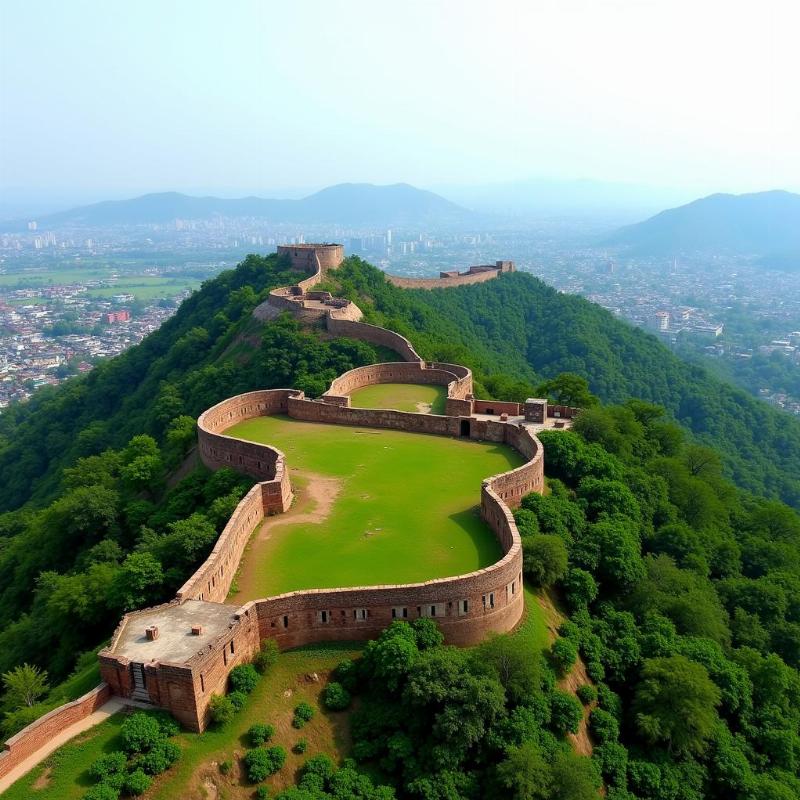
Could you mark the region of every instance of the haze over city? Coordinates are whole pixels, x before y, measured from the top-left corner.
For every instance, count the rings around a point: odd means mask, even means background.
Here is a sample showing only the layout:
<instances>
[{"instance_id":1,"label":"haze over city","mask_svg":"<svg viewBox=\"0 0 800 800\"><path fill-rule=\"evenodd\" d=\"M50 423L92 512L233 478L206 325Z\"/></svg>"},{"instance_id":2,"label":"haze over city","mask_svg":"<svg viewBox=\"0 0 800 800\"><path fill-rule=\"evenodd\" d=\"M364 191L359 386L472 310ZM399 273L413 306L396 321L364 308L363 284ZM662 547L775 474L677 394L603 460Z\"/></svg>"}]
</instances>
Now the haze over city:
<instances>
[{"instance_id":1,"label":"haze over city","mask_svg":"<svg viewBox=\"0 0 800 800\"><path fill-rule=\"evenodd\" d=\"M701 2L498 2L408 2L401 5L369 2L151 2L117 5L94 0L70 3L4 0L0 11L0 187L7 200L32 200L65 205L165 190L228 195L295 196L338 182L410 183L427 188L537 179L583 179L651 185L683 191L686 199L713 192L800 188L800 107L796 102L798 8L792 2Z\"/></svg>"}]
</instances>

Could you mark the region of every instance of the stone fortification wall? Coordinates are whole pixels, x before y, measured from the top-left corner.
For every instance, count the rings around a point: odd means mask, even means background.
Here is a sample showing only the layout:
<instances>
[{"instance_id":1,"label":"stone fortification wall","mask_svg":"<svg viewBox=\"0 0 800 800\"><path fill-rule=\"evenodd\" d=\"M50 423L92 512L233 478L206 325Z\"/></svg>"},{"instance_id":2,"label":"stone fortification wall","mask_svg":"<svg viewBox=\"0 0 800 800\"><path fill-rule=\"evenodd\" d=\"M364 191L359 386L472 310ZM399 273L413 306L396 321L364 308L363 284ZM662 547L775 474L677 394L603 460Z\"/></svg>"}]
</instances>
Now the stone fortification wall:
<instances>
[{"instance_id":1,"label":"stone fortification wall","mask_svg":"<svg viewBox=\"0 0 800 800\"><path fill-rule=\"evenodd\" d=\"M107 702L113 693L111 687L104 682L76 700L62 705L39 718L6 741L0 754L0 779L8 774L11 770L37 751L53 738L70 726L88 717Z\"/></svg>"},{"instance_id":2,"label":"stone fortification wall","mask_svg":"<svg viewBox=\"0 0 800 800\"><path fill-rule=\"evenodd\" d=\"M327 331L333 335L361 340L379 346L385 347L397 352L402 359L409 362L423 361L417 353L408 339L394 332L384 328L366 323L335 319L329 316L327 320Z\"/></svg>"},{"instance_id":3,"label":"stone fortification wall","mask_svg":"<svg viewBox=\"0 0 800 800\"><path fill-rule=\"evenodd\" d=\"M344 249L342 245L333 243L317 244L279 245L277 249L278 254L288 257L294 269L305 271L315 272L318 265L324 273L325 270L337 268L344 259Z\"/></svg>"},{"instance_id":4,"label":"stone fortification wall","mask_svg":"<svg viewBox=\"0 0 800 800\"><path fill-rule=\"evenodd\" d=\"M424 289L428 290L475 284L491 280L506 272L515 272L515 264L510 261L499 261L492 265L482 265L470 267L466 272L461 273L454 271L440 272L439 278L405 278L387 274L386 278L392 284L401 288L412 289Z\"/></svg>"},{"instance_id":5,"label":"stone fortification wall","mask_svg":"<svg viewBox=\"0 0 800 800\"><path fill-rule=\"evenodd\" d=\"M518 416L522 414L522 409L520 404L511 402L490 400L473 400L471 413L480 414L490 414L499 415L505 413L511 416Z\"/></svg>"},{"instance_id":6,"label":"stone fortification wall","mask_svg":"<svg viewBox=\"0 0 800 800\"><path fill-rule=\"evenodd\" d=\"M465 396L472 392L472 376L469 370L451 365L428 364L424 362L385 362L352 369L333 380L322 399L327 402L338 402L356 390L371 385L386 383L409 383L443 385L448 387L448 396ZM460 374L449 370L457 369Z\"/></svg>"}]
</instances>

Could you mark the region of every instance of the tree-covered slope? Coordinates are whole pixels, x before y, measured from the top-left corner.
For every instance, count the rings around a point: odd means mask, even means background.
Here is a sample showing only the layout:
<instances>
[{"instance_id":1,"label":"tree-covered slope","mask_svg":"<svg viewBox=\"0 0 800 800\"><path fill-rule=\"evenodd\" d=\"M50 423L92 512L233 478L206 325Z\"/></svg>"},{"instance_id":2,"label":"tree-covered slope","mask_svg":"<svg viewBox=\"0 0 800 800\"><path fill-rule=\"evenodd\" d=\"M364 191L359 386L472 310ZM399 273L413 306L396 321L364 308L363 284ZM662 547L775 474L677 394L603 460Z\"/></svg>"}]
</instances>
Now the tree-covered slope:
<instances>
[{"instance_id":1,"label":"tree-covered slope","mask_svg":"<svg viewBox=\"0 0 800 800\"><path fill-rule=\"evenodd\" d=\"M529 275L517 273L481 284L438 291L401 290L385 283L378 271L350 261L336 278L376 321L408 335L423 355L466 363L486 373L501 372L529 381L571 371L588 379L591 390L605 402L621 402L633 397L661 404L700 439L714 446L723 454L726 471L744 488L800 506L800 422L756 399L697 365L690 365L675 356L654 337L621 321L600 307L578 297L561 294Z\"/></svg>"}]
</instances>

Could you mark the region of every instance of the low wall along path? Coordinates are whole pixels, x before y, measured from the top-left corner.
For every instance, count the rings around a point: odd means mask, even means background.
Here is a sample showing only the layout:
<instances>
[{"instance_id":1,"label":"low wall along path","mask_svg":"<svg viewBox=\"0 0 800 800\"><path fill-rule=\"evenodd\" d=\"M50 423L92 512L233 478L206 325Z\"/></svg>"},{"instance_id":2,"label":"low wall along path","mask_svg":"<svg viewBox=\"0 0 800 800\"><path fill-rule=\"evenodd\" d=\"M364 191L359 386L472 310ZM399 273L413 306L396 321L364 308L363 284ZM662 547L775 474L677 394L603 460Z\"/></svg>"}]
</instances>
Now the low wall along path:
<instances>
[{"instance_id":1,"label":"low wall along path","mask_svg":"<svg viewBox=\"0 0 800 800\"><path fill-rule=\"evenodd\" d=\"M104 683L84 697L49 713L7 741L0 756L0 779L46 744L58 730L90 716L113 695L166 708L190 730L205 729L211 695L225 693L228 673L235 665L251 660L266 638L274 638L280 649L329 640L364 640L377 635L395 619L434 618L449 644L470 645L480 642L489 632L511 631L523 614L521 540L511 511L527 493L544 491L543 448L526 420L547 423L547 401L532 400L523 405L473 400L471 370L459 365L424 362L407 339L391 331L361 321L362 314L355 304L310 290L344 259L341 245L302 245L277 248L298 270L312 275L293 286L275 290L253 314L266 320L286 309L302 319L323 319L329 332L393 349L403 361L363 366L337 377L320 400L307 399L299 389L258 390L225 400L202 414L198 420L199 453L204 464L212 469L230 467L259 481L239 503L207 559L178 591L172 603L126 614L107 647L98 654ZM245 419L281 413L298 420L399 430L507 443L528 459L521 467L483 480L480 490L480 514L498 538L504 556L493 565L471 573L419 583L298 591L253 601L239 607L224 603L248 540L268 515L286 512L294 499L285 457L277 448L227 436L224 431ZM350 407L350 394L356 389L378 383L421 383L447 386L446 414L438 415ZM438 286L482 281L514 269L512 262L497 262L497 266L473 268L467 273L443 273ZM576 409L562 409L557 416L568 419ZM407 279L389 279L404 286Z\"/></svg>"}]
</instances>

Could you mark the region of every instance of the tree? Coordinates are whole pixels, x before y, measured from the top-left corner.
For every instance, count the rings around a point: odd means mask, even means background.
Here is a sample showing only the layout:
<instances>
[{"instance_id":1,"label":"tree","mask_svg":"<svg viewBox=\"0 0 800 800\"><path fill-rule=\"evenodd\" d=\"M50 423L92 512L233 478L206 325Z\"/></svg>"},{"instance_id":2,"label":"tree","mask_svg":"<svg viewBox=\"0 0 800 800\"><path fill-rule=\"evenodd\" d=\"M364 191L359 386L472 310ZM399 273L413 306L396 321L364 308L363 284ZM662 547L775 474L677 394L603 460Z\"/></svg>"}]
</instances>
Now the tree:
<instances>
[{"instance_id":1,"label":"tree","mask_svg":"<svg viewBox=\"0 0 800 800\"><path fill-rule=\"evenodd\" d=\"M164 576L161 563L155 556L148 552L135 552L128 555L114 577L111 588L111 595L116 606L124 611L145 607L147 603L155 598L156 590L163 584Z\"/></svg>"},{"instance_id":2,"label":"tree","mask_svg":"<svg viewBox=\"0 0 800 800\"><path fill-rule=\"evenodd\" d=\"M523 568L525 573L535 586L544 587L551 585L564 576L567 570L568 560L568 555L566 546L561 538L554 535L538 534L531 536L526 536L523 540Z\"/></svg>"},{"instance_id":3,"label":"tree","mask_svg":"<svg viewBox=\"0 0 800 800\"><path fill-rule=\"evenodd\" d=\"M229 675L229 680L233 691L240 691L248 694L252 692L258 684L259 678L259 674L256 669L252 664L240 664L233 668Z\"/></svg>"},{"instance_id":4,"label":"tree","mask_svg":"<svg viewBox=\"0 0 800 800\"><path fill-rule=\"evenodd\" d=\"M560 674L564 674L568 673L577 659L578 653L575 644L567 638L559 637L552 644L550 653L552 661Z\"/></svg>"},{"instance_id":5,"label":"tree","mask_svg":"<svg viewBox=\"0 0 800 800\"><path fill-rule=\"evenodd\" d=\"M504 760L499 763L496 769L496 780L502 790L497 793L498 798L502 797L511 800L548 800L551 796L553 782L550 768L539 748L534 742L530 741L509 750Z\"/></svg>"},{"instance_id":6,"label":"tree","mask_svg":"<svg viewBox=\"0 0 800 800\"><path fill-rule=\"evenodd\" d=\"M260 782L279 771L285 762L287 753L280 745L267 748L261 748L248 751L243 759L249 780L254 783Z\"/></svg>"},{"instance_id":7,"label":"tree","mask_svg":"<svg viewBox=\"0 0 800 800\"><path fill-rule=\"evenodd\" d=\"M509 635L491 635L476 651L476 664L480 669L490 671L502 685L512 703L521 703L535 694L539 687L540 679L540 660L523 646L522 642Z\"/></svg>"},{"instance_id":8,"label":"tree","mask_svg":"<svg viewBox=\"0 0 800 800\"><path fill-rule=\"evenodd\" d=\"M261 674L265 674L274 666L278 659L279 652L277 644L274 639L268 638L263 641L260 651L256 656L253 662L254 666Z\"/></svg>"},{"instance_id":9,"label":"tree","mask_svg":"<svg viewBox=\"0 0 800 800\"><path fill-rule=\"evenodd\" d=\"M124 750L130 754L145 753L149 751L164 739L164 735L158 720L153 716L142 712L138 712L126 718L121 727L121 737Z\"/></svg>"},{"instance_id":10,"label":"tree","mask_svg":"<svg viewBox=\"0 0 800 800\"><path fill-rule=\"evenodd\" d=\"M351 702L351 694L339 683L334 681L328 684L323 691L321 699L324 706L331 711L341 711L347 708Z\"/></svg>"},{"instance_id":11,"label":"tree","mask_svg":"<svg viewBox=\"0 0 800 800\"><path fill-rule=\"evenodd\" d=\"M583 714L583 709L579 701L569 693L556 689L550 694L551 718L551 725L555 732L562 736L569 732L577 733Z\"/></svg>"},{"instance_id":12,"label":"tree","mask_svg":"<svg viewBox=\"0 0 800 800\"><path fill-rule=\"evenodd\" d=\"M599 790L601 786L601 780L591 759L580 757L571 752L562 752L557 756L552 768L553 792L549 800L597 800Z\"/></svg>"},{"instance_id":13,"label":"tree","mask_svg":"<svg viewBox=\"0 0 800 800\"><path fill-rule=\"evenodd\" d=\"M213 694L209 702L209 709L211 718L214 723L220 726L224 726L232 720L236 714L236 710L233 703L228 696Z\"/></svg>"},{"instance_id":14,"label":"tree","mask_svg":"<svg viewBox=\"0 0 800 800\"><path fill-rule=\"evenodd\" d=\"M574 373L564 372L556 377L541 384L537 388L537 395L544 397L549 397L557 404L585 408L596 404L599 399L589 391L589 385L586 379Z\"/></svg>"},{"instance_id":15,"label":"tree","mask_svg":"<svg viewBox=\"0 0 800 800\"><path fill-rule=\"evenodd\" d=\"M7 701L12 707L16 708L24 706L29 707L33 706L39 698L47 692L49 688L46 671L42 671L36 666L25 663L1 675Z\"/></svg>"},{"instance_id":16,"label":"tree","mask_svg":"<svg viewBox=\"0 0 800 800\"><path fill-rule=\"evenodd\" d=\"M664 657L644 661L640 681L636 688L633 704L636 726L642 736L651 743L664 742L669 750L685 755L704 753L717 720L716 710L721 698L719 690L710 679L706 668L681 656Z\"/></svg>"}]
</instances>

